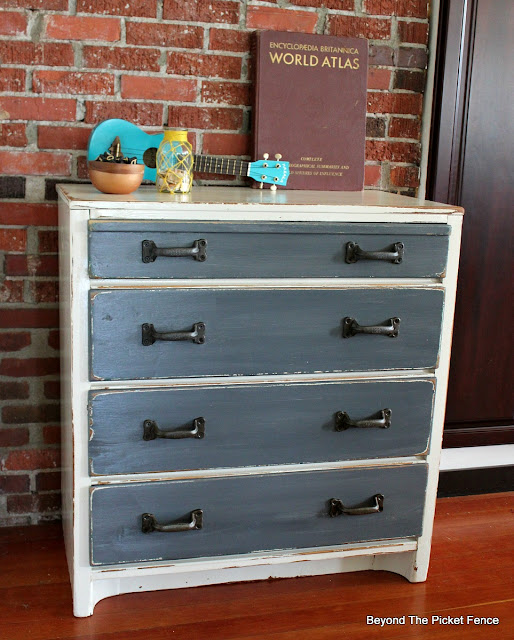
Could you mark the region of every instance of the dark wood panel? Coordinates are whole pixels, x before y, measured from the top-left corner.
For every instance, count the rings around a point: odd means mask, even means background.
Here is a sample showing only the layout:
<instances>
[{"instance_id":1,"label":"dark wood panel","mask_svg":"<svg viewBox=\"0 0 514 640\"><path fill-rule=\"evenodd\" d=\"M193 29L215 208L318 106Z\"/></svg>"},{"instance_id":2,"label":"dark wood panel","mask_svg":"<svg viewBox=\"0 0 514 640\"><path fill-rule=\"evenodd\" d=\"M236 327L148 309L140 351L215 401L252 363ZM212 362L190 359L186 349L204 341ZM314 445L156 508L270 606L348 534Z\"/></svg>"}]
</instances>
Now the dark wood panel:
<instances>
[{"instance_id":1,"label":"dark wood panel","mask_svg":"<svg viewBox=\"0 0 514 640\"><path fill-rule=\"evenodd\" d=\"M428 582L417 585L389 572L365 572L213 586L130 594L105 599L98 604L92 618L78 619L72 616L71 593L59 525L7 529L0 532L0 553L3 577L0 587L1 637L11 640L148 640L156 638L227 640L339 640L343 638L393 640L404 638L451 640L481 640L488 637L509 640L514 624L514 600L510 567L514 550L514 493L438 499ZM499 616L499 626L463 625L371 626L366 624L366 616L451 615Z\"/></svg>"},{"instance_id":2,"label":"dark wood panel","mask_svg":"<svg viewBox=\"0 0 514 640\"><path fill-rule=\"evenodd\" d=\"M501 426L486 423L486 424L469 427L464 427L460 425L449 424L445 430L443 436L443 448L449 448L509 444L514 444L514 426L510 425Z\"/></svg>"},{"instance_id":3,"label":"dark wood panel","mask_svg":"<svg viewBox=\"0 0 514 640\"><path fill-rule=\"evenodd\" d=\"M512 59L514 42L513 32L514 6L511 0L500 0L496 2L452 0L444 9L446 47L441 58L439 86L443 89L435 109L442 113L436 126L431 170L433 174L429 197L464 206L465 213L446 418L449 423L466 423L466 425L503 424L512 419L512 388L514 367L512 345L512 275L513 271L512 218L514 159L511 148L514 132L511 106L514 101L513 83L508 81L502 61Z\"/></svg>"},{"instance_id":4,"label":"dark wood panel","mask_svg":"<svg viewBox=\"0 0 514 640\"><path fill-rule=\"evenodd\" d=\"M460 496L484 493L485 492L499 492L514 491L514 466L500 467L478 469L470 469L441 472L439 480L438 491L438 497Z\"/></svg>"}]
</instances>

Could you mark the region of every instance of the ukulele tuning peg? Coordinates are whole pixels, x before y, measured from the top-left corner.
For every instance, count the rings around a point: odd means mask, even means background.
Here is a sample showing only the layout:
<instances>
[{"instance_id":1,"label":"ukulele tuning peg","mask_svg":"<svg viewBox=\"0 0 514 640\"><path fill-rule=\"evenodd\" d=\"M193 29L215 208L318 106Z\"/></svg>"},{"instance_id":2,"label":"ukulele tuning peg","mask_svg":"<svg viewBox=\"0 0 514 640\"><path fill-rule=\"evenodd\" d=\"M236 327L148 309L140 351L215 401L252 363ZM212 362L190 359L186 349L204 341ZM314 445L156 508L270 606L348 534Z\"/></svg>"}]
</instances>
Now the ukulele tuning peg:
<instances>
[{"instance_id":1,"label":"ukulele tuning peg","mask_svg":"<svg viewBox=\"0 0 514 640\"><path fill-rule=\"evenodd\" d=\"M260 184L259 182L259 189L263 189L263 184L265 184L261 182Z\"/></svg>"},{"instance_id":2,"label":"ukulele tuning peg","mask_svg":"<svg viewBox=\"0 0 514 640\"><path fill-rule=\"evenodd\" d=\"M269 157L269 153L264 153L263 156L263 157L266 161Z\"/></svg>"},{"instance_id":3,"label":"ukulele tuning peg","mask_svg":"<svg viewBox=\"0 0 514 640\"><path fill-rule=\"evenodd\" d=\"M271 186L270 184L270 189L271 191L275 191L277 190L277 186L276 184L272 184Z\"/></svg>"},{"instance_id":4,"label":"ukulele tuning peg","mask_svg":"<svg viewBox=\"0 0 514 640\"><path fill-rule=\"evenodd\" d=\"M274 156L277 161L281 159L282 158L282 154L278 153L276 154L274 155L276 156Z\"/></svg>"}]
</instances>

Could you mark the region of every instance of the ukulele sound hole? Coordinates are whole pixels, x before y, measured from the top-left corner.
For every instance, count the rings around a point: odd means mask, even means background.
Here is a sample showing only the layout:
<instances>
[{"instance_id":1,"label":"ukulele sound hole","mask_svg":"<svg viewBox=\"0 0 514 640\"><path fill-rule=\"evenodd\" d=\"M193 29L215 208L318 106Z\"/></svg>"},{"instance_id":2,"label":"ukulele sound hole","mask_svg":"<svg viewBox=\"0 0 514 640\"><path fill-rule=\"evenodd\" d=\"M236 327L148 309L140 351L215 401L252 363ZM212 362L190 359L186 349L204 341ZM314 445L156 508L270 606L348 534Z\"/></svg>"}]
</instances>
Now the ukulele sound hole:
<instances>
[{"instance_id":1,"label":"ukulele sound hole","mask_svg":"<svg viewBox=\"0 0 514 640\"><path fill-rule=\"evenodd\" d=\"M157 148L149 148L144 152L143 157L143 161L146 166L150 168L156 168L156 158Z\"/></svg>"}]
</instances>

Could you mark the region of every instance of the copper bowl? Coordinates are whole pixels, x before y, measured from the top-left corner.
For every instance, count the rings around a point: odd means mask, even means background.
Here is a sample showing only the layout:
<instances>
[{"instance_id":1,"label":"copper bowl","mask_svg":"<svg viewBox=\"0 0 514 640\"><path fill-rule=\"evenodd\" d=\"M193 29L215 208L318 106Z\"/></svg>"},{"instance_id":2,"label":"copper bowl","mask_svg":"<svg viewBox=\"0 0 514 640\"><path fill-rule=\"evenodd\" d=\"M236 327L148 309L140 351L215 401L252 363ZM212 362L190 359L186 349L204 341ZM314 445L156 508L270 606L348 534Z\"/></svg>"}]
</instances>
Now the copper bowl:
<instances>
[{"instance_id":1,"label":"copper bowl","mask_svg":"<svg viewBox=\"0 0 514 640\"><path fill-rule=\"evenodd\" d=\"M143 179L145 165L141 164L130 164L94 161L88 161L88 168L89 174L92 184L100 191L107 194L129 194L136 190L140 185Z\"/></svg>"}]
</instances>

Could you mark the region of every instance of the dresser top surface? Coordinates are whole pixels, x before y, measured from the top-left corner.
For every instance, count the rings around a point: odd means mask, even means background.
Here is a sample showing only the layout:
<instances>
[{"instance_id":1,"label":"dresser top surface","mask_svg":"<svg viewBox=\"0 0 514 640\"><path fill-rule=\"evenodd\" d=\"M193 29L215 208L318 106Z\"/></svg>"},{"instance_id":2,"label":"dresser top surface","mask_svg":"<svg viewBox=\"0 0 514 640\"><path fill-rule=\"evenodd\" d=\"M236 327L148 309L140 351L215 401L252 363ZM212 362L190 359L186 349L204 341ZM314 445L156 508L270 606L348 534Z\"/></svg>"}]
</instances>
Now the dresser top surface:
<instances>
[{"instance_id":1,"label":"dresser top surface","mask_svg":"<svg viewBox=\"0 0 514 640\"><path fill-rule=\"evenodd\" d=\"M408 212L446 215L463 213L462 208L452 205L438 203L376 190L367 190L355 192L280 190L274 192L267 189L255 189L248 187L193 187L190 194L166 194L158 193L155 187L151 185L141 187L132 194L124 195L103 194L89 184L62 184L57 187L59 195L74 208L115 209L168 212L173 213L206 209L221 211L244 210L248 212L282 211L301 210L312 212L316 210L337 213L394 213Z\"/></svg>"}]
</instances>

